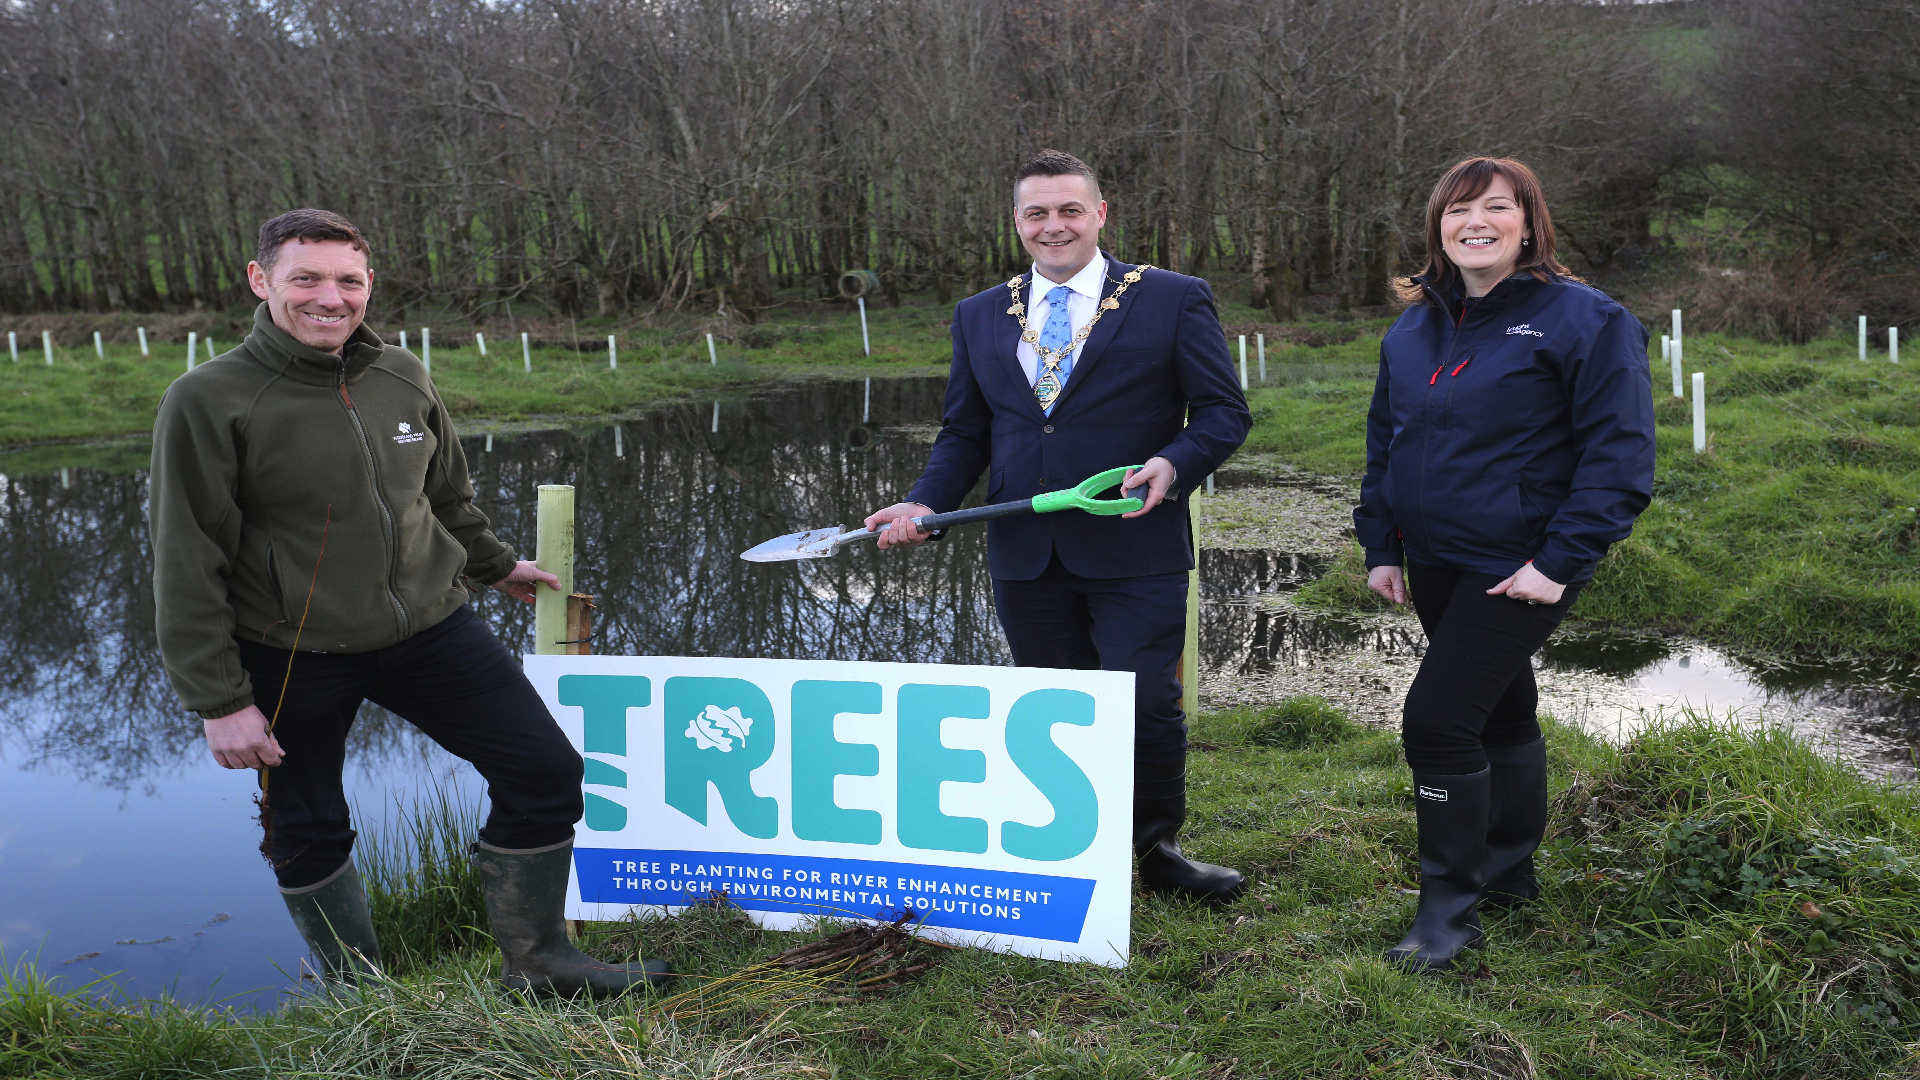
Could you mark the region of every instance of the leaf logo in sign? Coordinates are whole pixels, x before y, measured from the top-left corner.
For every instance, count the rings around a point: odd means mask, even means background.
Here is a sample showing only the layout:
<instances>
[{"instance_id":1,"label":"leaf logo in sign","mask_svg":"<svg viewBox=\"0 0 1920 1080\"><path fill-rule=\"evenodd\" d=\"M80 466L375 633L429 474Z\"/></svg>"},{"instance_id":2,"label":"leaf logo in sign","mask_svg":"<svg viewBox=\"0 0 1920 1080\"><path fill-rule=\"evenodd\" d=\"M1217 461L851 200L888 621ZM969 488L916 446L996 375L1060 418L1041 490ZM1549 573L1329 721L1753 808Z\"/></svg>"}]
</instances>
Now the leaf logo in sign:
<instances>
[{"instance_id":1,"label":"leaf logo in sign","mask_svg":"<svg viewBox=\"0 0 1920 1080\"><path fill-rule=\"evenodd\" d=\"M734 746L730 735L744 747L753 722L751 718L744 716L738 706L722 710L709 703L702 713L693 718L685 732L686 737L693 740L701 749L717 749L723 753L730 752Z\"/></svg>"}]
</instances>

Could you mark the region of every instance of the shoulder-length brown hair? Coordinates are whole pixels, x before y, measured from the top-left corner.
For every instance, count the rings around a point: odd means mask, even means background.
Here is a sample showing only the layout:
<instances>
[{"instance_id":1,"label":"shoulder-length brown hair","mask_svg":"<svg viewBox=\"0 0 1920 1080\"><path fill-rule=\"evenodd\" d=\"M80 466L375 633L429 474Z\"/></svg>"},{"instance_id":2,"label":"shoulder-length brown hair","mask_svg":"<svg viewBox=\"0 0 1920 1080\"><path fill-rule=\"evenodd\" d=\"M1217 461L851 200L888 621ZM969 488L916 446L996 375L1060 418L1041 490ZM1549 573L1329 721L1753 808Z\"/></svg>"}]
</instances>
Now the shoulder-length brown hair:
<instances>
[{"instance_id":1,"label":"shoulder-length brown hair","mask_svg":"<svg viewBox=\"0 0 1920 1080\"><path fill-rule=\"evenodd\" d=\"M1441 223L1447 207L1480 197L1491 185L1496 176L1505 177L1513 189L1531 236L1531 243L1524 246L1514 271L1526 272L1543 281L1556 277L1580 280L1556 259L1555 233L1538 177L1528 166L1514 159L1479 156L1460 161L1441 177L1431 192L1425 214L1425 239L1429 258L1417 281L1414 277L1395 278L1392 284L1401 301L1412 305L1426 298L1422 282L1441 290L1452 286L1460 271L1445 254L1441 238Z\"/></svg>"}]
</instances>

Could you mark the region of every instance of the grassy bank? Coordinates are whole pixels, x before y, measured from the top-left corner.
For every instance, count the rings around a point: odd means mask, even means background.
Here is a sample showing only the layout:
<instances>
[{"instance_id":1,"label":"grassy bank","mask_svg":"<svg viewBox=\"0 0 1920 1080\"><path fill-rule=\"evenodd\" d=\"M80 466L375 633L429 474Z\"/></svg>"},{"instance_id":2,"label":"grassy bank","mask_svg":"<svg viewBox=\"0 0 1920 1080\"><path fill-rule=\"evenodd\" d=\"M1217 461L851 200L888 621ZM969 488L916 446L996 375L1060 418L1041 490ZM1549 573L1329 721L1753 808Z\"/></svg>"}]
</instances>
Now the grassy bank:
<instances>
[{"instance_id":1,"label":"grassy bank","mask_svg":"<svg viewBox=\"0 0 1920 1080\"><path fill-rule=\"evenodd\" d=\"M1691 402L1672 398L1666 371L1656 372L1657 466L1653 501L1629 540L1615 547L1576 609L1577 617L1676 630L1754 648L1909 657L1920 656L1920 382L1920 371L1888 364L1883 354L1863 364L1852 341L1829 337L1806 346L1775 346L1702 334L1688 339L1689 370L1707 373L1709 448L1703 455L1692 450ZM1373 386L1377 338L1270 367L1271 383L1250 394L1258 422L1246 448L1325 474L1357 476L1364 464L1364 416ZM1330 604L1369 603L1356 553L1307 594Z\"/></svg>"},{"instance_id":2,"label":"grassy bank","mask_svg":"<svg viewBox=\"0 0 1920 1080\"><path fill-rule=\"evenodd\" d=\"M410 972L355 999L298 1006L240 1023L172 1007L141 1013L98 1007L17 976L0 995L0 1076L713 1077L1650 1077L1911 1076L1920 1066L1920 945L1912 915L1920 895L1920 814L1910 793L1867 783L1782 734L1737 732L1687 719L1612 748L1566 728L1550 727L1553 807L1542 901L1516 914L1488 916L1491 946L1463 973L1435 979L1406 975L1378 959L1410 918L1416 874L1410 792L1394 734L1358 728L1323 703L1299 698L1275 709L1206 715L1198 725L1191 852L1244 867L1258 880L1250 895L1221 912L1159 899L1136 904L1133 965L1123 971L960 950L905 987L881 994L775 982L723 992L712 982L805 938L757 930L731 910L706 910L666 922L613 926L591 938L605 956L666 955L709 997L679 1002L678 1020L648 1002L532 1005L502 996L485 982L494 960L469 944L432 936L433 919L382 923L390 954L411 951ZM442 881L430 873L396 902L414 903Z\"/></svg>"},{"instance_id":3,"label":"grassy bank","mask_svg":"<svg viewBox=\"0 0 1920 1080\"><path fill-rule=\"evenodd\" d=\"M664 402L789 379L828 376L944 374L948 361L947 310L929 305L869 309L873 354L864 356L858 315L836 305L810 305L771 313L754 325L709 326L687 318L663 327L569 326L560 345L554 336L536 339L529 374L517 335L489 336L489 356L482 357L470 329L436 328L431 358L435 383L457 420L468 423L563 420L621 414ZM53 365L46 364L39 337L22 338L19 363L0 362L0 445L142 434L150 430L154 410L166 387L185 370L185 340L152 340L147 358L130 342L105 344L105 359L95 353L90 336L74 332L64 344L56 340ZM605 335L618 336L618 370L609 370ZM215 349L231 349L241 337L237 329L215 338ZM705 333L716 330L716 364L709 359ZM373 320L376 331L397 341L397 331ZM409 345L419 352L418 327L410 331Z\"/></svg>"}]
</instances>

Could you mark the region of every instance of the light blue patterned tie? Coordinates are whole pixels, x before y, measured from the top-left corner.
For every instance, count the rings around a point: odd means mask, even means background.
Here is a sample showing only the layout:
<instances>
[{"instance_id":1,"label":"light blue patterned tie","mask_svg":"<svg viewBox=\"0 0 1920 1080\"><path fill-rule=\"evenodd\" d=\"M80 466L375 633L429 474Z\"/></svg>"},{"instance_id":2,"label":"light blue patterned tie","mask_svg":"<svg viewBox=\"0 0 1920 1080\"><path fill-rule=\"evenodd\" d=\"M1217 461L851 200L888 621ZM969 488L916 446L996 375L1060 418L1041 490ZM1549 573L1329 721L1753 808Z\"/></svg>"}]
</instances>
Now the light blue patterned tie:
<instances>
[{"instance_id":1,"label":"light blue patterned tie","mask_svg":"<svg viewBox=\"0 0 1920 1080\"><path fill-rule=\"evenodd\" d=\"M1068 299L1073 291L1065 285L1056 285L1048 292L1049 314L1040 334L1038 344L1047 350L1064 351L1072 341L1072 331L1068 308ZM1071 372L1072 360L1071 355L1062 355L1055 369L1049 369L1044 360L1039 361L1034 395L1049 416L1054 403Z\"/></svg>"}]
</instances>

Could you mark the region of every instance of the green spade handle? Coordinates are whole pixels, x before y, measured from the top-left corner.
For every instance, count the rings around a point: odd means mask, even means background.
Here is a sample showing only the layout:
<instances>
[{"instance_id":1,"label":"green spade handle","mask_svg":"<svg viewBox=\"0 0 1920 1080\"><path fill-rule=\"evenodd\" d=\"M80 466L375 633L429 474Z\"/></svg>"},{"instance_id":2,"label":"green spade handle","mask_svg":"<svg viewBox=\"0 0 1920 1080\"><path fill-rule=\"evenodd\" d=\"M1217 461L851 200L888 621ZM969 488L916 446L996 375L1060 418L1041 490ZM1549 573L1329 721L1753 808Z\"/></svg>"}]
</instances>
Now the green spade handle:
<instances>
[{"instance_id":1,"label":"green spade handle","mask_svg":"<svg viewBox=\"0 0 1920 1080\"><path fill-rule=\"evenodd\" d=\"M1032 510L1037 513L1046 513L1069 509L1079 509L1091 514L1109 516L1137 511L1143 507L1144 501L1136 496L1111 499L1098 499L1093 496L1119 484L1129 470L1136 470L1144 466L1122 466L1107 470L1088 478L1073 488L1048 493L1032 498Z\"/></svg>"}]
</instances>

